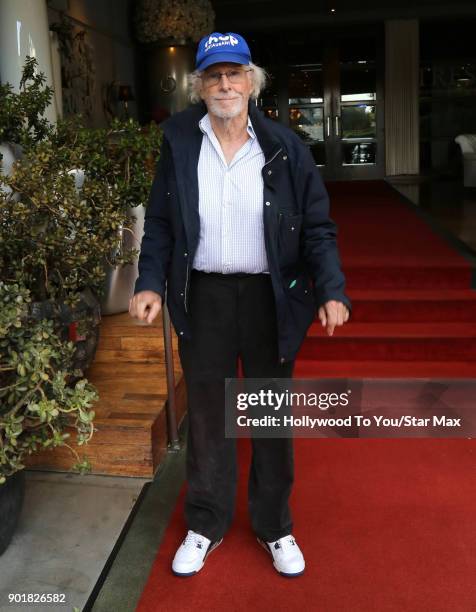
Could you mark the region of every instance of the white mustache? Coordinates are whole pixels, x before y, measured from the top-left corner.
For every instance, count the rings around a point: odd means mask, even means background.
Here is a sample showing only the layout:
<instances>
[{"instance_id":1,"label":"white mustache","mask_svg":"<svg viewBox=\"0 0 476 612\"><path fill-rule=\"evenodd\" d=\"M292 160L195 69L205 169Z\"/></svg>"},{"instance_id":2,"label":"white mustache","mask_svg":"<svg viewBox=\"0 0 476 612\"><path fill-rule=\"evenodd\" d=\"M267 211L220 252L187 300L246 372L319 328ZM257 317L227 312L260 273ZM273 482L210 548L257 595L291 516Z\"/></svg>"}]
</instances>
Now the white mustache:
<instances>
[{"instance_id":1,"label":"white mustache","mask_svg":"<svg viewBox=\"0 0 476 612\"><path fill-rule=\"evenodd\" d=\"M240 94L232 97L225 97L221 96L219 97L215 96L211 99L216 100L221 100L219 101L226 100L234 100L244 97Z\"/></svg>"}]
</instances>

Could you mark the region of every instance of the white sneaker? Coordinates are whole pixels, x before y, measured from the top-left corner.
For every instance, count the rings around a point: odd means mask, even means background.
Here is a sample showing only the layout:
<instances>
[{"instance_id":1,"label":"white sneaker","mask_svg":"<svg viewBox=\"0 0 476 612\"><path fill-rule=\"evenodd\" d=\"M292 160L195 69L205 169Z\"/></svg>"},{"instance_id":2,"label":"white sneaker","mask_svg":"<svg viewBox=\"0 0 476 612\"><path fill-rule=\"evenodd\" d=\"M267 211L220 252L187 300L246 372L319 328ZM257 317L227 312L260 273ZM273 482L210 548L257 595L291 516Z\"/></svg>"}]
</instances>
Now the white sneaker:
<instances>
[{"instance_id":1,"label":"white sneaker","mask_svg":"<svg viewBox=\"0 0 476 612\"><path fill-rule=\"evenodd\" d=\"M180 547L178 548L172 563L172 570L175 575L180 576L191 576L198 572L204 565L207 555L213 550L222 542L223 538L217 541L212 543L211 540L202 535L191 530L188 530L188 533Z\"/></svg>"},{"instance_id":2,"label":"white sneaker","mask_svg":"<svg viewBox=\"0 0 476 612\"><path fill-rule=\"evenodd\" d=\"M258 542L270 553L273 559L273 564L276 570L282 575L286 577L293 577L301 575L304 571L305 567L305 561L301 551L293 536L289 535L272 542L265 542L257 537Z\"/></svg>"}]
</instances>

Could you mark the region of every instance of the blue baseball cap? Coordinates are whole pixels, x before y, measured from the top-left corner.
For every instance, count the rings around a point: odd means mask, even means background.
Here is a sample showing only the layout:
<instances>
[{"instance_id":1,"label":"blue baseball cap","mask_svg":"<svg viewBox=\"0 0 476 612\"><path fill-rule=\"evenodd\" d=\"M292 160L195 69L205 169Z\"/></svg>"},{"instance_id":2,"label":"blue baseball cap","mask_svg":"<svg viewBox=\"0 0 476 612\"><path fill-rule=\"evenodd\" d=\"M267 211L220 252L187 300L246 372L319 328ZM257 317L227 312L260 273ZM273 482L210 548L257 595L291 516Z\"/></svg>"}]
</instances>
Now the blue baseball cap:
<instances>
[{"instance_id":1,"label":"blue baseball cap","mask_svg":"<svg viewBox=\"0 0 476 612\"><path fill-rule=\"evenodd\" d=\"M249 65L251 61L251 55L248 45L243 37L238 34L230 32L223 34L217 32L213 32L200 40L196 56L196 70L203 70L212 64L224 62L236 63L244 65Z\"/></svg>"}]
</instances>

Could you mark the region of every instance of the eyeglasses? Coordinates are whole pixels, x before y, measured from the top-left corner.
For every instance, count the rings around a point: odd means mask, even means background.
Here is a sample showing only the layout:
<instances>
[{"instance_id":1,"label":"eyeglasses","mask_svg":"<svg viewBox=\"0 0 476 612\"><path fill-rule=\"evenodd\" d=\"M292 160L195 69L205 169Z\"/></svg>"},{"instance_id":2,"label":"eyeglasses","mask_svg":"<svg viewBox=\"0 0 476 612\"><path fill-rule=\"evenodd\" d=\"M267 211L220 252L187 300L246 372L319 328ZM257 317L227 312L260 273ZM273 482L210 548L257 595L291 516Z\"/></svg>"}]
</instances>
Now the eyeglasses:
<instances>
[{"instance_id":1,"label":"eyeglasses","mask_svg":"<svg viewBox=\"0 0 476 612\"><path fill-rule=\"evenodd\" d=\"M215 86L219 84L222 76L226 76L229 82L233 84L240 84L244 82L246 73L254 70L252 68L247 70L239 69L231 69L227 71L223 72L216 71L204 74L199 77L203 79L203 83L205 87L210 87Z\"/></svg>"}]
</instances>

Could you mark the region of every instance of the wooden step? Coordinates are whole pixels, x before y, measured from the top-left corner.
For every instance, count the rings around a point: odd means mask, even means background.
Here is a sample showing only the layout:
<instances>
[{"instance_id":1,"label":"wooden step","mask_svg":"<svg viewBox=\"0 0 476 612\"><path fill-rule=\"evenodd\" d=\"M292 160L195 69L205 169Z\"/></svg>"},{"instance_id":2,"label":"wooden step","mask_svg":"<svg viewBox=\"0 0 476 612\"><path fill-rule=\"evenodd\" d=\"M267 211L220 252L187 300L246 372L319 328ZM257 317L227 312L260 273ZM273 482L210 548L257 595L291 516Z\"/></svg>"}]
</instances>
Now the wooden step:
<instances>
[{"instance_id":1,"label":"wooden step","mask_svg":"<svg viewBox=\"0 0 476 612\"><path fill-rule=\"evenodd\" d=\"M124 476L153 477L166 453L168 445L166 415L167 385L166 381L162 321L160 316L151 326L132 319L128 313L103 316L100 328L100 339L93 365L85 375L98 390L99 400L93 407L96 415L94 421L95 432L90 442L84 446L75 445L75 429L68 429L71 436L68 442L82 458L87 457L92 466L92 473ZM31 469L69 471L77 459L68 447L62 446L30 456L25 463ZM186 390L177 349L178 341L173 331L172 342L174 353L174 373L176 385L176 411L177 423L181 422L186 410Z\"/></svg>"}]
</instances>

